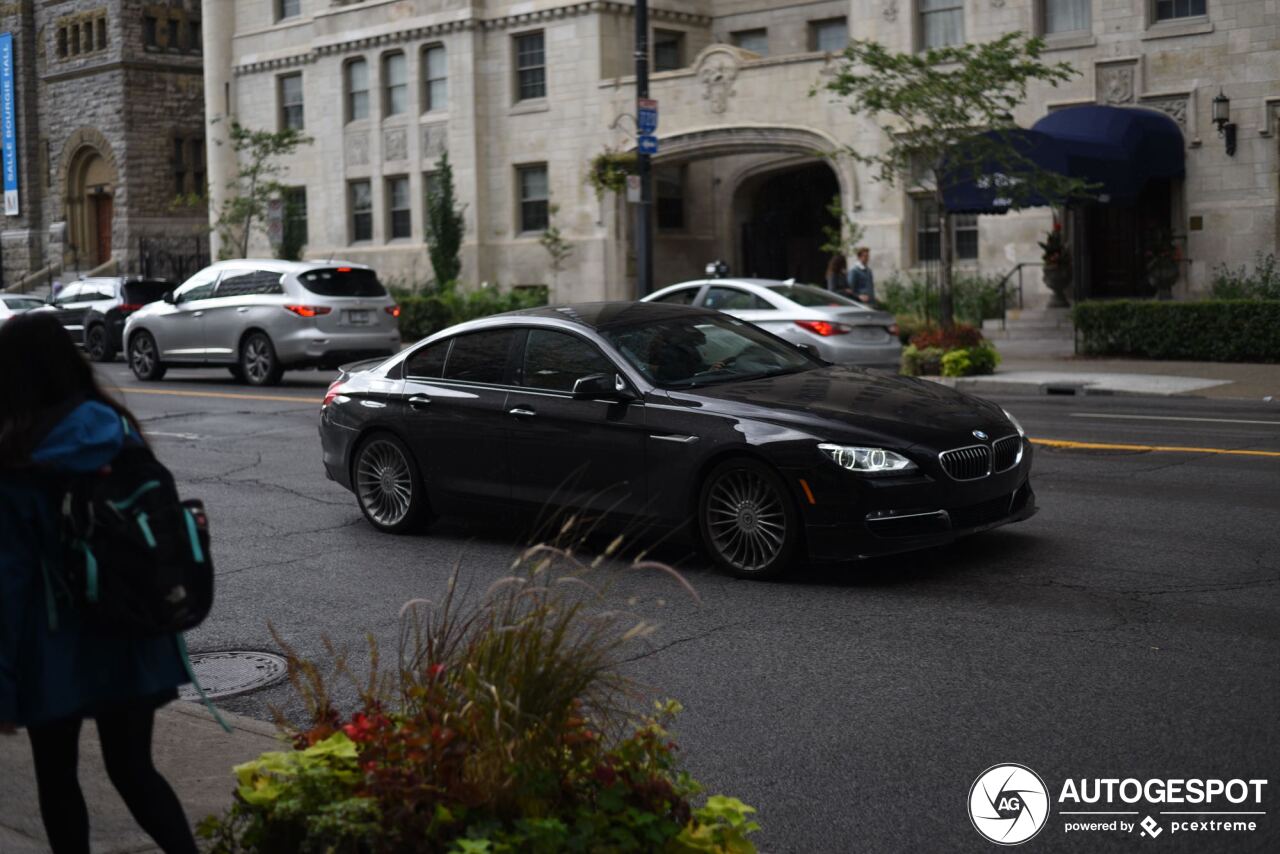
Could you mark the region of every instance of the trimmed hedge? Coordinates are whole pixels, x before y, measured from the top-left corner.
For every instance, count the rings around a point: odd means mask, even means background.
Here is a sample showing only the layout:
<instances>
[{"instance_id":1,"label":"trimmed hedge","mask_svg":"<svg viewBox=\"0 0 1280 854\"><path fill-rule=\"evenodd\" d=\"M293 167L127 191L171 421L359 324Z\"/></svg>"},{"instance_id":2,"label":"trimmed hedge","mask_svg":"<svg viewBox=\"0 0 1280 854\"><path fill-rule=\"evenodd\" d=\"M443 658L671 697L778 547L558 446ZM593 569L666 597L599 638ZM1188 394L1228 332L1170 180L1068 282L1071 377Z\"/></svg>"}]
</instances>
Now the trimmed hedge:
<instances>
[{"instance_id":1,"label":"trimmed hedge","mask_svg":"<svg viewBox=\"0 0 1280 854\"><path fill-rule=\"evenodd\" d=\"M1073 319L1083 354L1156 359L1201 361L1280 362L1280 300L1211 300L1191 302L1130 300L1081 302L1073 308Z\"/></svg>"},{"instance_id":2,"label":"trimmed hedge","mask_svg":"<svg viewBox=\"0 0 1280 854\"><path fill-rule=\"evenodd\" d=\"M523 288L503 293L496 288L485 288L463 291L451 287L422 294L395 293L400 308L399 327L402 339L407 342L417 341L452 325L483 316L547 304L547 292L545 288Z\"/></svg>"}]
</instances>

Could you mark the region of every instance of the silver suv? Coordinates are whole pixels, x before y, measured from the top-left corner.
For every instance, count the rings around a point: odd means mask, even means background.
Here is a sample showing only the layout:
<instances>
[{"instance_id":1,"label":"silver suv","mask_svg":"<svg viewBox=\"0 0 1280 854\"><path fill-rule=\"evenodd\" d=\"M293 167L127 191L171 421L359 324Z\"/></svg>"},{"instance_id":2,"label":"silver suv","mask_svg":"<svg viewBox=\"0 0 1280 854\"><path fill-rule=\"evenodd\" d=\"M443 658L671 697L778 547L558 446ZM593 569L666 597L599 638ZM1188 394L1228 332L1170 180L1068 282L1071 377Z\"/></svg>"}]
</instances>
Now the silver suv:
<instances>
[{"instance_id":1,"label":"silver suv","mask_svg":"<svg viewBox=\"0 0 1280 854\"><path fill-rule=\"evenodd\" d=\"M150 304L130 315L123 337L131 369L140 380L160 380L169 367L224 366L237 378L252 385L277 384L285 368L330 367L358 359L389 355L399 351L398 308L370 267L342 261L296 262L273 260L230 260L216 263L198 272L161 301Z\"/></svg>"}]
</instances>

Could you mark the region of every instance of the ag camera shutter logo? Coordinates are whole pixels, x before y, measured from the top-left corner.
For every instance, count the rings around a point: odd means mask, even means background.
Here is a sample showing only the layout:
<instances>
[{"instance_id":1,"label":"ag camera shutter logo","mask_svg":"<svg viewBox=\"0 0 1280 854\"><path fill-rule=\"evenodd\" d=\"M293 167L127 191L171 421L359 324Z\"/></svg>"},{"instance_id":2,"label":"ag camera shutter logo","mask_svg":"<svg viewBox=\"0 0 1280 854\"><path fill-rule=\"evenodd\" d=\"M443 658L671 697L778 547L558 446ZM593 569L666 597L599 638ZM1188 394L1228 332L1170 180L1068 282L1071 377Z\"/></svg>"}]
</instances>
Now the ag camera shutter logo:
<instances>
[{"instance_id":1,"label":"ag camera shutter logo","mask_svg":"<svg viewBox=\"0 0 1280 854\"><path fill-rule=\"evenodd\" d=\"M1050 801L1046 785L1035 771L1018 764L1006 763L993 766L982 773L974 782L970 791L968 806L970 818L976 830L986 839L999 845L1016 845L1030 840L1044 827L1049 816Z\"/></svg>"}]
</instances>

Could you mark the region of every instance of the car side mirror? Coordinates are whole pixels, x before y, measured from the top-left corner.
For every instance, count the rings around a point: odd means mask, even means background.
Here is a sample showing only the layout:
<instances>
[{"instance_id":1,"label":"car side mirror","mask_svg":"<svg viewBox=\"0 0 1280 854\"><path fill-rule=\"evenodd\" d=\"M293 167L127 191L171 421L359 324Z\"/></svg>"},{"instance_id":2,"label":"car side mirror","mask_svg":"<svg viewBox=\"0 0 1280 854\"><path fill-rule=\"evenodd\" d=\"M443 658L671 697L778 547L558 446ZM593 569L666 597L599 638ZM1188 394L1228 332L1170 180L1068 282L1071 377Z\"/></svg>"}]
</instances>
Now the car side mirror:
<instances>
[{"instance_id":1,"label":"car side mirror","mask_svg":"<svg viewBox=\"0 0 1280 854\"><path fill-rule=\"evenodd\" d=\"M56 295L52 292L51 292L45 296L44 300L44 304L49 305L53 305L56 300Z\"/></svg>"},{"instance_id":2,"label":"car side mirror","mask_svg":"<svg viewBox=\"0 0 1280 854\"><path fill-rule=\"evenodd\" d=\"M635 399L635 395L621 375L617 374L610 375L601 373L584 376L575 381L573 388L573 399L605 399L623 402Z\"/></svg>"},{"instance_id":3,"label":"car side mirror","mask_svg":"<svg viewBox=\"0 0 1280 854\"><path fill-rule=\"evenodd\" d=\"M177 303L177 299L173 291L166 291L162 298L164 302L172 305Z\"/></svg>"}]
</instances>

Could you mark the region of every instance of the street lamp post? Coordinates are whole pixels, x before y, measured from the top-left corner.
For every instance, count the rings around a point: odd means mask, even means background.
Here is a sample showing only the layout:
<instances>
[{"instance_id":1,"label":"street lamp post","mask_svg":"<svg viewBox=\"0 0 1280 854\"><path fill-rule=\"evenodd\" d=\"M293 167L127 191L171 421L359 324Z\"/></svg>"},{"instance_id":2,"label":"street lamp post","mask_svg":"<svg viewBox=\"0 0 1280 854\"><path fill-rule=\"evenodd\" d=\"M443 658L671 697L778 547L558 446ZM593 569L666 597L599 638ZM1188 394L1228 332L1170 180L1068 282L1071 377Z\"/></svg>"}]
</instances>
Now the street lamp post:
<instances>
[{"instance_id":1,"label":"street lamp post","mask_svg":"<svg viewBox=\"0 0 1280 854\"><path fill-rule=\"evenodd\" d=\"M637 299L653 291L652 236L652 188L650 155L638 150L637 159L637 170L640 183L640 201L638 206L636 231L637 243ZM636 0L635 18L636 22L635 37L636 109L638 116L640 100L649 98L648 59L649 55L648 14L647 0Z\"/></svg>"}]
</instances>

